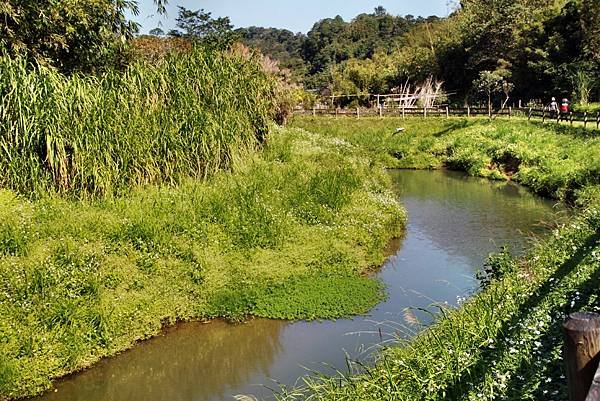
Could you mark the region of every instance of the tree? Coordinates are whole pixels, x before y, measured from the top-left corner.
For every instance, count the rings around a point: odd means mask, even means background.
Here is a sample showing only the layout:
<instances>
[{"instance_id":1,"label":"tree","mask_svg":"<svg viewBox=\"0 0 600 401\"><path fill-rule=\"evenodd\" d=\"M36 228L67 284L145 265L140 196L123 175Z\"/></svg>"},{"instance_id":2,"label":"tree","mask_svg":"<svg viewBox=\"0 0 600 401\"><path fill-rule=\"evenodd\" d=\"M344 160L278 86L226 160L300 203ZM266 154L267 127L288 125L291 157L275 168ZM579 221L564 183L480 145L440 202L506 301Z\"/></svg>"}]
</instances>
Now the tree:
<instances>
[{"instance_id":1,"label":"tree","mask_svg":"<svg viewBox=\"0 0 600 401\"><path fill-rule=\"evenodd\" d=\"M176 20L179 30L173 30L169 32L169 36L182 37L204 45L221 49L228 48L237 39L237 35L233 30L233 25L228 17L221 17L214 19L210 12L206 12L202 9L194 11L179 6L179 12Z\"/></svg>"},{"instance_id":2,"label":"tree","mask_svg":"<svg viewBox=\"0 0 600 401\"><path fill-rule=\"evenodd\" d=\"M501 74L495 71L481 71L479 74L479 78L473 82L473 86L478 89L478 90L487 94L488 104L488 111L491 116L492 102L492 95L496 93L503 89L502 82L503 84L504 79Z\"/></svg>"},{"instance_id":3,"label":"tree","mask_svg":"<svg viewBox=\"0 0 600 401\"><path fill-rule=\"evenodd\" d=\"M377 17L382 17L387 15L387 10L382 6L377 6L374 10L374 15Z\"/></svg>"},{"instance_id":4,"label":"tree","mask_svg":"<svg viewBox=\"0 0 600 401\"><path fill-rule=\"evenodd\" d=\"M134 14L138 13L137 0L1 0L0 5L0 48L10 56L23 56L43 64L55 67L64 72L82 71L91 72L111 68L122 63L126 40L132 37L138 30L138 25L126 19L124 14L128 11ZM155 0L159 12L164 12L166 0Z\"/></svg>"},{"instance_id":5,"label":"tree","mask_svg":"<svg viewBox=\"0 0 600 401\"><path fill-rule=\"evenodd\" d=\"M262 53L278 61L281 67L291 70L293 77L296 82L302 81L307 72L307 65L302 56L302 49L304 42L306 36L301 33L294 33L285 29L253 27L239 28L235 30L242 43L251 48L257 49Z\"/></svg>"},{"instance_id":6,"label":"tree","mask_svg":"<svg viewBox=\"0 0 600 401\"><path fill-rule=\"evenodd\" d=\"M164 36L165 32L160 28L158 27L149 31L149 34L153 36Z\"/></svg>"},{"instance_id":7,"label":"tree","mask_svg":"<svg viewBox=\"0 0 600 401\"><path fill-rule=\"evenodd\" d=\"M583 105L587 105L589 101L590 95L596 84L592 75L587 69L582 68L578 69L571 74L570 79L573 89L574 100L582 104Z\"/></svg>"}]
</instances>

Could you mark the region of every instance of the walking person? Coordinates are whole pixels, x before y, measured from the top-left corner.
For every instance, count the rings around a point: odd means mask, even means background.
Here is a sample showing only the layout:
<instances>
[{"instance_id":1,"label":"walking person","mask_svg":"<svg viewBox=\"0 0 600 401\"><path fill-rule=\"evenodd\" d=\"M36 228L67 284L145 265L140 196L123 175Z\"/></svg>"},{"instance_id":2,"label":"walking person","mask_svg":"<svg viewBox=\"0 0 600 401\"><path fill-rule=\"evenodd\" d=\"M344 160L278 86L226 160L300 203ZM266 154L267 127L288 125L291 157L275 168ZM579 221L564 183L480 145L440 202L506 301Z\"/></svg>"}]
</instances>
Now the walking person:
<instances>
[{"instance_id":1,"label":"walking person","mask_svg":"<svg viewBox=\"0 0 600 401\"><path fill-rule=\"evenodd\" d=\"M568 120L569 115L570 111L570 103L567 98L563 98L561 102L560 109L561 120Z\"/></svg>"},{"instance_id":2,"label":"walking person","mask_svg":"<svg viewBox=\"0 0 600 401\"><path fill-rule=\"evenodd\" d=\"M558 103L557 102L555 98L556 97L552 97L551 101L548 106L548 110L553 114L556 116L556 115L559 111Z\"/></svg>"}]
</instances>

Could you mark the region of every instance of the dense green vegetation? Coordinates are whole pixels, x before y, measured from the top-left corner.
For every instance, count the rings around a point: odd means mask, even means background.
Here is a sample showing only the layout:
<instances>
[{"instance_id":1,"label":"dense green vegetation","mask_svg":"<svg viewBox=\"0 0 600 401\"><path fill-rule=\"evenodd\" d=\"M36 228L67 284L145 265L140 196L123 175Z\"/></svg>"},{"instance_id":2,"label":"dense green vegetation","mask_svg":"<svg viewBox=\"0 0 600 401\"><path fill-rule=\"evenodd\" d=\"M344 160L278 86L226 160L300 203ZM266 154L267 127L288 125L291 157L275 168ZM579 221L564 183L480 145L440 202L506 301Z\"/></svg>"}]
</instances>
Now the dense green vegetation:
<instances>
[{"instance_id":1,"label":"dense green vegetation","mask_svg":"<svg viewBox=\"0 0 600 401\"><path fill-rule=\"evenodd\" d=\"M129 196L82 201L43 197L33 202L5 188L0 195L0 399L29 395L49 387L50 380L89 365L132 346L138 340L157 334L162 326L182 319L223 317L241 319L248 315L293 319L332 318L365 312L382 298L381 284L363 274L382 263L389 238L401 234L405 216L390 189L391 181L384 171L363 155L361 149L339 140L327 139L296 129L276 131L265 150L236 163L234 173L220 172L206 181L188 180L177 186L136 187Z\"/></svg>"},{"instance_id":2,"label":"dense green vegetation","mask_svg":"<svg viewBox=\"0 0 600 401\"><path fill-rule=\"evenodd\" d=\"M332 378L307 379L306 388L285 390L279 397L286 400L310 398L317 400L537 400L549 397L554 400L568 400L562 357L561 325L567 313L583 310L600 311L597 284L600 271L600 193L599 186L600 138L585 131L522 122L415 119L404 121L398 120L298 119L293 123L328 136L340 136L349 142L369 148L371 154L391 165L415 168L452 167L474 174L501 179L513 178L546 195L577 201L581 212L568 223L557 227L550 238L537 241L523 259L513 259L507 252L494 256L486 264L487 276L483 290L455 310L441 305L437 321L415 339L408 341L399 339L399 346L385 349L375 367L359 366L353 374ZM407 311L407 325L419 325L414 314ZM406 126L406 131L398 136L392 134L396 126Z\"/></svg>"},{"instance_id":3,"label":"dense green vegetation","mask_svg":"<svg viewBox=\"0 0 600 401\"><path fill-rule=\"evenodd\" d=\"M378 7L373 14L360 14L350 22L346 22L339 16L318 21L307 34L293 33L284 29L254 27L237 29L240 38L246 45L257 48L266 54L278 60L283 67L292 69L296 73L300 72L305 75L299 79L305 80L308 87L327 85L325 73L331 67L350 59L364 60L379 52L390 52L407 43L404 37L416 25L438 21L437 17L426 18L409 16L392 16L382 7Z\"/></svg>"},{"instance_id":4,"label":"dense green vegetation","mask_svg":"<svg viewBox=\"0 0 600 401\"><path fill-rule=\"evenodd\" d=\"M246 28L234 31L228 17L213 19L210 12L180 9L176 29L166 38L157 30L131 48L136 26L124 18L126 10L136 12L136 0L61 1L6 0L0 6L0 399L28 396L48 388L52 380L120 352L177 320L223 318L237 320L252 316L292 319L334 318L365 312L382 297L381 284L366 274L383 262L385 244L402 230L406 216L390 191L391 183L383 168L451 168L493 179L513 179L540 194L577 204L581 213L518 261L503 253L490 259L483 290L456 311L443 308L437 322L413 341L383 353L379 364L356 375L310 383L308 388L281 397L327 399L516 399L564 398L558 330L563 313L583 308L600 310L595 286L600 270L600 136L592 131L514 121L444 119L297 119L295 129L274 128L272 120L284 122L293 101L289 77L326 96L340 92L362 96L337 101L373 104L367 93L391 92L401 85L433 79L445 81L453 103L483 99L573 97L591 112L600 96L600 8L595 0L464 0L449 18L392 17L382 7L347 22L338 17L319 21L307 35L274 29ZM233 43L237 38L280 60L293 74Z\"/></svg>"},{"instance_id":5,"label":"dense green vegetation","mask_svg":"<svg viewBox=\"0 0 600 401\"><path fill-rule=\"evenodd\" d=\"M31 69L23 59L0 58L0 97L2 101L0 128L0 186L24 193L42 195L52 190L79 195L109 195L126 191L133 185L176 183L187 177L201 178L231 165L232 160L261 143L266 138L276 101L276 83L262 68L259 61L237 53L220 53L198 48L188 54L169 57L153 65L141 62L132 66L124 73L110 72L99 77L72 76L66 77L55 71L41 66Z\"/></svg>"}]
</instances>

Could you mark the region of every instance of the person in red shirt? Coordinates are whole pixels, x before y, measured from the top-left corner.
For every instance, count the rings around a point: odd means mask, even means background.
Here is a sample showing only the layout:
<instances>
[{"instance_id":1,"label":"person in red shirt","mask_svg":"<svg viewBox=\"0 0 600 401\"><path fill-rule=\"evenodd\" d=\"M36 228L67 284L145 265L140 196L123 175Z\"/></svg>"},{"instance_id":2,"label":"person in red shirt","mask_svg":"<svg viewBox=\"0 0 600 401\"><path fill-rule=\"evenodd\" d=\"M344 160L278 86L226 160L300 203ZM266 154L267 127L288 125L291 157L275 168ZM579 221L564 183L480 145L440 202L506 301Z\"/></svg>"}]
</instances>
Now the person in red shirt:
<instances>
[{"instance_id":1,"label":"person in red shirt","mask_svg":"<svg viewBox=\"0 0 600 401\"><path fill-rule=\"evenodd\" d=\"M563 98L560 105L560 109L561 119L567 119L570 112L570 103L567 98Z\"/></svg>"}]
</instances>

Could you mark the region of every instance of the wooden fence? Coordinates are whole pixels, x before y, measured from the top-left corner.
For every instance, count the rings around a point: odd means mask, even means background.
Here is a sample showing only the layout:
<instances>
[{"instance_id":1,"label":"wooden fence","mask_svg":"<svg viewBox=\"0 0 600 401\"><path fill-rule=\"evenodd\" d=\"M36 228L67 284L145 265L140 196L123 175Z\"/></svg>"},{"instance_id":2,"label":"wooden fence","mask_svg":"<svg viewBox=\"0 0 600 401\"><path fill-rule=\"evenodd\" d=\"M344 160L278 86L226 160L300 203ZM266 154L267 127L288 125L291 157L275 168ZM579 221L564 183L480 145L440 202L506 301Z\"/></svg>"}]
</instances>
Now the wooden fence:
<instances>
[{"instance_id":1,"label":"wooden fence","mask_svg":"<svg viewBox=\"0 0 600 401\"><path fill-rule=\"evenodd\" d=\"M564 356L569 392L570 401L600 401L600 315L593 313L572 313L563 325L563 329L565 341Z\"/></svg>"},{"instance_id":2,"label":"wooden fence","mask_svg":"<svg viewBox=\"0 0 600 401\"><path fill-rule=\"evenodd\" d=\"M595 125L596 129L600 129L600 112L593 113L583 112L571 112L567 114L561 114L538 108L514 108L510 107L499 110L488 110L488 108L474 107L469 106L461 108L442 106L443 107L425 108L410 108L406 107L394 108L320 108L295 110L294 115L321 116L347 116L359 118L371 116L388 117L405 117L410 116L433 117L465 117L469 118L486 116L490 118L495 118L499 116L504 116L510 118L514 116L520 116L525 117L529 120L536 119L545 122L565 122L572 125L576 122L583 123L584 127Z\"/></svg>"}]
</instances>

